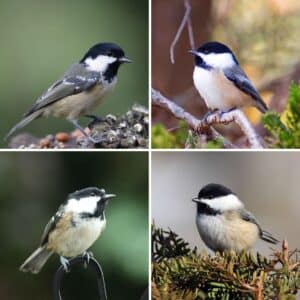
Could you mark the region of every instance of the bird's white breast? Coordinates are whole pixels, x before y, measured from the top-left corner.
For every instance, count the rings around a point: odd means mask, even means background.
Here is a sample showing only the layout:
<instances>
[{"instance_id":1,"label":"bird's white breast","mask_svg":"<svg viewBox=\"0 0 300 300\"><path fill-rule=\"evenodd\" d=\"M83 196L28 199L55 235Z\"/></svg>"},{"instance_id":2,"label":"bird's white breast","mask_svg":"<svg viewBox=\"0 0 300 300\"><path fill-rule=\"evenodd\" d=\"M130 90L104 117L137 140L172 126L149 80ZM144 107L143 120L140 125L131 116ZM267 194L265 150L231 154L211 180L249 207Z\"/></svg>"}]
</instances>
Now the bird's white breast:
<instances>
[{"instance_id":1,"label":"bird's white breast","mask_svg":"<svg viewBox=\"0 0 300 300\"><path fill-rule=\"evenodd\" d=\"M236 108L252 104L251 103L251 99L244 93L234 86L234 84L227 79L222 71L217 69L211 69L209 70L195 66L193 76L194 84L196 88L205 102L208 108L213 109L228 110L226 109Z\"/></svg>"},{"instance_id":2,"label":"bird's white breast","mask_svg":"<svg viewBox=\"0 0 300 300\"><path fill-rule=\"evenodd\" d=\"M233 250L238 252L244 250L251 248L256 241L259 233L257 225L240 219L232 215L228 216L224 215L217 215L217 216L201 214L202 215L197 215L196 220L197 227L201 237L207 246L211 249L215 251Z\"/></svg>"}]
</instances>

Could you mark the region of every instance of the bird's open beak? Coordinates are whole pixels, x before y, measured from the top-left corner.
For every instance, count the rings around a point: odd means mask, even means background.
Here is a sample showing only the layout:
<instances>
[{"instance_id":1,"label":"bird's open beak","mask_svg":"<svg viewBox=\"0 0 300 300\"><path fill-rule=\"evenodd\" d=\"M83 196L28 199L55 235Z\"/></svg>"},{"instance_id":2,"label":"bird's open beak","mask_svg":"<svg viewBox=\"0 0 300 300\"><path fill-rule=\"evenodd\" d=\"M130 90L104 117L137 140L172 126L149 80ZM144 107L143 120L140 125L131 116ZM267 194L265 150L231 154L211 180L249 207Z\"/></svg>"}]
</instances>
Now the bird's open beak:
<instances>
[{"instance_id":1,"label":"bird's open beak","mask_svg":"<svg viewBox=\"0 0 300 300\"><path fill-rule=\"evenodd\" d=\"M119 61L123 63L132 63L132 60L131 60L126 57L121 57L123 58L119 58Z\"/></svg>"},{"instance_id":2,"label":"bird's open beak","mask_svg":"<svg viewBox=\"0 0 300 300\"><path fill-rule=\"evenodd\" d=\"M104 197L105 200L108 200L116 197L116 195L112 194L105 194Z\"/></svg>"},{"instance_id":3,"label":"bird's open beak","mask_svg":"<svg viewBox=\"0 0 300 300\"><path fill-rule=\"evenodd\" d=\"M202 201L196 197L192 199L192 201L197 203Z\"/></svg>"},{"instance_id":4,"label":"bird's open beak","mask_svg":"<svg viewBox=\"0 0 300 300\"><path fill-rule=\"evenodd\" d=\"M198 52L195 50L189 50L188 52L195 56L199 56Z\"/></svg>"}]
</instances>

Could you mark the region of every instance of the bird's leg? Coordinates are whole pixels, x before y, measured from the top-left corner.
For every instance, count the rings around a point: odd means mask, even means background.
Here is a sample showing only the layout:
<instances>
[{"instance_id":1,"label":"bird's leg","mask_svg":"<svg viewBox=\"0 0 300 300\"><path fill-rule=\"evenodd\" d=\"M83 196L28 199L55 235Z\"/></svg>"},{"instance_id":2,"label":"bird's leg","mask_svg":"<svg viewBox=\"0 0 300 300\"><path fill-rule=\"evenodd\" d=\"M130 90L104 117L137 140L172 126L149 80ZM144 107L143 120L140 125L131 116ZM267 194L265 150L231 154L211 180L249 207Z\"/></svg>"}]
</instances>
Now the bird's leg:
<instances>
[{"instance_id":1,"label":"bird's leg","mask_svg":"<svg viewBox=\"0 0 300 300\"><path fill-rule=\"evenodd\" d=\"M96 115L88 114L90 115L84 115L84 117L92 119L88 124L87 127L89 128L95 124L100 123L105 121L105 118L101 117L100 117Z\"/></svg>"},{"instance_id":2,"label":"bird's leg","mask_svg":"<svg viewBox=\"0 0 300 300\"><path fill-rule=\"evenodd\" d=\"M86 115L84 115L84 117L92 119L91 123L92 122L103 122L105 119L102 117L96 115L90 114Z\"/></svg>"},{"instance_id":3,"label":"bird's leg","mask_svg":"<svg viewBox=\"0 0 300 300\"><path fill-rule=\"evenodd\" d=\"M208 124L208 120L207 120L209 116L217 111L217 109L209 110L211 109L209 109L202 118L203 122L206 122L204 123Z\"/></svg>"},{"instance_id":4,"label":"bird's leg","mask_svg":"<svg viewBox=\"0 0 300 300\"><path fill-rule=\"evenodd\" d=\"M238 108L234 107L226 110L220 110L219 112L219 116L220 118L225 114L237 109Z\"/></svg>"},{"instance_id":5,"label":"bird's leg","mask_svg":"<svg viewBox=\"0 0 300 300\"><path fill-rule=\"evenodd\" d=\"M79 124L77 120L71 119L73 120L69 120L73 125L73 126L81 132L88 140L94 144L96 144L100 142L100 141L95 140L94 138L87 134L84 130Z\"/></svg>"},{"instance_id":6,"label":"bird's leg","mask_svg":"<svg viewBox=\"0 0 300 300\"><path fill-rule=\"evenodd\" d=\"M90 259L94 257L93 253L88 251L85 251L82 255L82 256L85 260L85 267L86 269L90 261Z\"/></svg>"},{"instance_id":7,"label":"bird's leg","mask_svg":"<svg viewBox=\"0 0 300 300\"><path fill-rule=\"evenodd\" d=\"M68 259L64 258L66 257L60 256L60 260L61 264L63 267L65 272L69 272L70 271L69 267L69 263Z\"/></svg>"}]
</instances>

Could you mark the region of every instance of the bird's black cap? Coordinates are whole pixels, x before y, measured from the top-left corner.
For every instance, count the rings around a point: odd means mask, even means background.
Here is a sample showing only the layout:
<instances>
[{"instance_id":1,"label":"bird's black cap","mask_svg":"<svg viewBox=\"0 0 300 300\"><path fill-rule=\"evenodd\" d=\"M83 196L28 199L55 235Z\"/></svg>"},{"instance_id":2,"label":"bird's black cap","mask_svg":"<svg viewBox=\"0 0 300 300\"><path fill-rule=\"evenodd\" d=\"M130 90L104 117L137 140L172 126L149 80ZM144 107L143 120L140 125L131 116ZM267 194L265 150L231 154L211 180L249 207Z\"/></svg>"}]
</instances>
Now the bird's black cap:
<instances>
[{"instance_id":1,"label":"bird's black cap","mask_svg":"<svg viewBox=\"0 0 300 300\"><path fill-rule=\"evenodd\" d=\"M216 54L230 53L236 64L239 64L235 56L229 47L224 44L223 44L219 42L213 41L204 44L201 46L196 50L190 50L189 52L195 55L197 65L198 63L199 65L199 60L202 61L202 59L196 55L198 54L196 53L211 54L213 53Z\"/></svg>"},{"instance_id":2,"label":"bird's black cap","mask_svg":"<svg viewBox=\"0 0 300 300\"><path fill-rule=\"evenodd\" d=\"M68 198L79 199L86 197L93 196L97 196L101 197L105 196L105 191L104 189L100 189L96 187L88 187L74 192L68 195Z\"/></svg>"},{"instance_id":3,"label":"bird's black cap","mask_svg":"<svg viewBox=\"0 0 300 300\"><path fill-rule=\"evenodd\" d=\"M90 48L80 62L83 63L86 59L90 57L90 58L95 59L97 56L102 55L111 56L119 59L125 57L125 54L122 48L116 44L112 43L99 43Z\"/></svg>"},{"instance_id":4,"label":"bird's black cap","mask_svg":"<svg viewBox=\"0 0 300 300\"><path fill-rule=\"evenodd\" d=\"M214 53L218 54L225 53L232 53L231 49L227 46L219 42L213 41L204 44L197 49L197 52L200 52L206 54Z\"/></svg>"},{"instance_id":5,"label":"bird's black cap","mask_svg":"<svg viewBox=\"0 0 300 300\"><path fill-rule=\"evenodd\" d=\"M210 183L202 188L198 194L198 199L211 199L219 197L226 196L233 193L230 189L222 185L213 183Z\"/></svg>"}]
</instances>

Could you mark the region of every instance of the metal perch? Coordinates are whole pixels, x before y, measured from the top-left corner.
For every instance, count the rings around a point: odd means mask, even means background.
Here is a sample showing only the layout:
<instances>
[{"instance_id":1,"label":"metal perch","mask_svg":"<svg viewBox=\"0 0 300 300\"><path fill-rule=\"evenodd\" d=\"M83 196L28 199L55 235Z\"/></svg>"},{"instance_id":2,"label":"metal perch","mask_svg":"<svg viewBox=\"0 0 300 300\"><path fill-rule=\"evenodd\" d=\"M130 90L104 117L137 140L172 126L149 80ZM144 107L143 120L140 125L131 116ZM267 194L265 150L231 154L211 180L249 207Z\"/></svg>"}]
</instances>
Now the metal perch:
<instances>
[{"instance_id":1,"label":"metal perch","mask_svg":"<svg viewBox=\"0 0 300 300\"><path fill-rule=\"evenodd\" d=\"M79 256L69 260L69 268L70 270L72 266L79 264L86 264L88 268L89 267L96 271L99 297L100 300L107 300L107 295L105 283L104 276L102 269L100 265L95 258L91 257L87 260L86 256ZM60 293L61 283L63 276L67 273L63 266L61 264L60 266L57 270L54 276L53 283L53 299L56 300L63 300Z\"/></svg>"}]
</instances>

